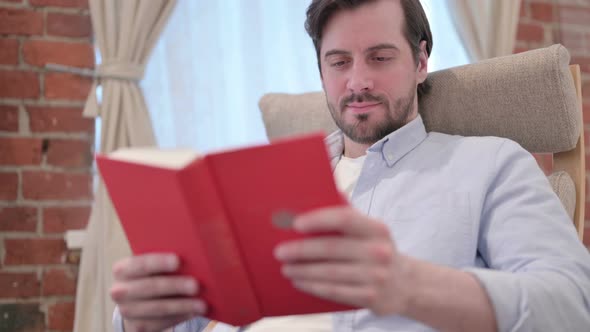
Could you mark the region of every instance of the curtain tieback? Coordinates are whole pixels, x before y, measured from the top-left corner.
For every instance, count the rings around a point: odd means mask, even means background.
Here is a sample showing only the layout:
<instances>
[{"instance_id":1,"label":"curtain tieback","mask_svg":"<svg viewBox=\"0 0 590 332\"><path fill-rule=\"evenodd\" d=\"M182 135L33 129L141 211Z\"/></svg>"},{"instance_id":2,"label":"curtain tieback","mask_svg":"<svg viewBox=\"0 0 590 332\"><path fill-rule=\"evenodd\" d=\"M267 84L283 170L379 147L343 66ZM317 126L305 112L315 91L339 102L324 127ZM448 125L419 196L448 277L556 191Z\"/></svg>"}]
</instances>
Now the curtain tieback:
<instances>
[{"instance_id":1,"label":"curtain tieback","mask_svg":"<svg viewBox=\"0 0 590 332\"><path fill-rule=\"evenodd\" d=\"M46 64L45 68L49 70L68 73L93 78L93 83L85 104L83 115L87 117L97 118L100 114L100 108L96 94L96 90L99 84L104 80L114 80L138 83L143 78L145 65L119 61L105 61L98 65L95 70L72 67L56 64Z\"/></svg>"},{"instance_id":2,"label":"curtain tieback","mask_svg":"<svg viewBox=\"0 0 590 332\"><path fill-rule=\"evenodd\" d=\"M143 78L145 66L131 63L120 62L116 61L107 61L109 62L104 62L97 66L96 71L96 76L100 79L112 79L132 81L139 82Z\"/></svg>"},{"instance_id":3,"label":"curtain tieback","mask_svg":"<svg viewBox=\"0 0 590 332\"><path fill-rule=\"evenodd\" d=\"M81 68L49 63L50 64L46 64L45 68L52 71L69 73L87 77L91 77L95 80L111 79L138 82L143 78L145 65L118 61L106 61L97 65L95 70Z\"/></svg>"}]
</instances>

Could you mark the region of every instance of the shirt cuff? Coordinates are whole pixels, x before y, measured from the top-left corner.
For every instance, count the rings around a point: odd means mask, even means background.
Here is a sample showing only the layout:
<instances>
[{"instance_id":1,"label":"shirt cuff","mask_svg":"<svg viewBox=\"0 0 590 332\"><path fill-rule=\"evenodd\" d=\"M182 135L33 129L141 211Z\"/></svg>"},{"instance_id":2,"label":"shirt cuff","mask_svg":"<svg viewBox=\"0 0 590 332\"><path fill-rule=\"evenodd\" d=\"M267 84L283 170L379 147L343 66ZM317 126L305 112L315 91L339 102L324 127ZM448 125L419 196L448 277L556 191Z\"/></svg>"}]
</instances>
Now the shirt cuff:
<instances>
[{"instance_id":1,"label":"shirt cuff","mask_svg":"<svg viewBox=\"0 0 590 332\"><path fill-rule=\"evenodd\" d=\"M528 302L528 297L525 288L521 286L518 278L512 274L508 272L479 268L469 268L463 270L474 275L486 292L494 310L499 331L503 332L522 331L527 331L527 321L530 316L530 312Z\"/></svg>"},{"instance_id":2,"label":"shirt cuff","mask_svg":"<svg viewBox=\"0 0 590 332\"><path fill-rule=\"evenodd\" d=\"M196 332L203 331L207 325L210 321L209 319L202 317L196 317L192 319L181 323L173 327L171 331L178 332ZM122 317L117 305L113 312L112 324L115 332L125 332Z\"/></svg>"}]
</instances>

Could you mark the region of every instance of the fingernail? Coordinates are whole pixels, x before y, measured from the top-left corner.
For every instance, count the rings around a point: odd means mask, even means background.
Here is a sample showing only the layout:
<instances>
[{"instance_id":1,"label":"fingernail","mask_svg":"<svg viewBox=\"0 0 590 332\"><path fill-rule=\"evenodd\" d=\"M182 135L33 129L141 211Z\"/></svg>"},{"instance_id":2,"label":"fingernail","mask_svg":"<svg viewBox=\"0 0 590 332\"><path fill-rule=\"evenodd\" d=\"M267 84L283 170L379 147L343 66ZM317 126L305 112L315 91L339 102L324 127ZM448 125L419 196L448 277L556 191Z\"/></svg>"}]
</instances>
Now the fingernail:
<instances>
[{"instance_id":1,"label":"fingernail","mask_svg":"<svg viewBox=\"0 0 590 332\"><path fill-rule=\"evenodd\" d=\"M197 314L202 314L206 312L206 304L201 301L197 301L193 302L193 308L194 312L199 313Z\"/></svg>"},{"instance_id":2,"label":"fingernail","mask_svg":"<svg viewBox=\"0 0 590 332\"><path fill-rule=\"evenodd\" d=\"M111 298L116 301L116 300L120 300L124 298L126 296L127 292L128 291L124 288L119 286L113 286L110 291Z\"/></svg>"},{"instance_id":3,"label":"fingernail","mask_svg":"<svg viewBox=\"0 0 590 332\"><path fill-rule=\"evenodd\" d=\"M296 231L301 232L305 231L304 222L300 221L302 220L301 217L296 217L293 222L293 229Z\"/></svg>"},{"instance_id":4,"label":"fingernail","mask_svg":"<svg viewBox=\"0 0 590 332\"><path fill-rule=\"evenodd\" d=\"M275 247L274 254L275 258L279 259L277 260L282 260L286 258L287 249L282 245L278 245L280 246Z\"/></svg>"},{"instance_id":5,"label":"fingernail","mask_svg":"<svg viewBox=\"0 0 590 332\"><path fill-rule=\"evenodd\" d=\"M281 272L284 276L289 277L292 272L292 268L290 266L286 265L285 265L281 267Z\"/></svg>"},{"instance_id":6,"label":"fingernail","mask_svg":"<svg viewBox=\"0 0 590 332\"><path fill-rule=\"evenodd\" d=\"M292 284L295 288L302 290L304 289L304 285L300 282L296 281L293 281Z\"/></svg>"},{"instance_id":7,"label":"fingernail","mask_svg":"<svg viewBox=\"0 0 590 332\"><path fill-rule=\"evenodd\" d=\"M179 264L179 260L177 256L175 255L168 255L166 259L166 263L170 269L171 270L175 270L177 269Z\"/></svg>"},{"instance_id":8,"label":"fingernail","mask_svg":"<svg viewBox=\"0 0 590 332\"><path fill-rule=\"evenodd\" d=\"M196 293L197 291L197 284L195 280L190 279L186 281L184 285L184 288L189 295L192 295Z\"/></svg>"}]
</instances>

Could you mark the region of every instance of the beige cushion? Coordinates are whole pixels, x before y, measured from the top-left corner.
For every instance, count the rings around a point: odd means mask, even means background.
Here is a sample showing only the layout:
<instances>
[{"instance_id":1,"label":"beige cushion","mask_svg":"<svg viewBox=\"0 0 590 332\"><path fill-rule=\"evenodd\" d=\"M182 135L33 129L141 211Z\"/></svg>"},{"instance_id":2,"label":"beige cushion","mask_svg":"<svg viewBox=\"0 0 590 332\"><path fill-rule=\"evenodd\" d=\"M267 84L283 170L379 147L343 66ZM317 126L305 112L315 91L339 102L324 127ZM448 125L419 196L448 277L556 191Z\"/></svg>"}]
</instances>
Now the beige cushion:
<instances>
[{"instance_id":1,"label":"beige cushion","mask_svg":"<svg viewBox=\"0 0 590 332\"><path fill-rule=\"evenodd\" d=\"M566 49L559 44L550 47L484 61L477 63L430 73L429 78L432 83L432 91L421 101L420 108L427 130L467 136L497 136L509 138L516 141L529 151L554 153L574 149L581 127L576 115L578 111L573 81L568 66L570 58ZM318 130L329 132L335 129L322 92L302 94L289 94L271 93L262 97L259 104L269 139Z\"/></svg>"},{"instance_id":2,"label":"beige cushion","mask_svg":"<svg viewBox=\"0 0 590 332\"><path fill-rule=\"evenodd\" d=\"M563 171L559 171L552 174L548 177L548 179L554 191L557 195L562 203L569 216L573 221L575 209L576 203L576 196L575 185L572 179L567 172Z\"/></svg>"}]
</instances>

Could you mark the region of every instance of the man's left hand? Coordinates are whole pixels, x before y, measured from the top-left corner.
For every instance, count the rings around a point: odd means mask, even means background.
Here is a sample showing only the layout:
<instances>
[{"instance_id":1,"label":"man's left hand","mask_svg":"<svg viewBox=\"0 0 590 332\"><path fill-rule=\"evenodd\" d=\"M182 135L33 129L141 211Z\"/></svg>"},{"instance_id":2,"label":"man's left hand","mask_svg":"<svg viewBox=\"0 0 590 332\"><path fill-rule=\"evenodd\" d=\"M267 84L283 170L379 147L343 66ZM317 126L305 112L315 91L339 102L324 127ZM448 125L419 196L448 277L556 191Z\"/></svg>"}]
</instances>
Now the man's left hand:
<instances>
[{"instance_id":1,"label":"man's left hand","mask_svg":"<svg viewBox=\"0 0 590 332\"><path fill-rule=\"evenodd\" d=\"M369 309L378 315L387 315L404 313L408 301L411 259L398 253L394 242L386 225L379 221L363 215L351 207L337 207L316 210L296 217L293 224L296 231L303 233L330 233L339 235L327 235L284 243L276 247L275 255L283 264L282 273L293 281L294 286L312 295L349 305Z\"/></svg>"}]
</instances>

